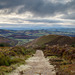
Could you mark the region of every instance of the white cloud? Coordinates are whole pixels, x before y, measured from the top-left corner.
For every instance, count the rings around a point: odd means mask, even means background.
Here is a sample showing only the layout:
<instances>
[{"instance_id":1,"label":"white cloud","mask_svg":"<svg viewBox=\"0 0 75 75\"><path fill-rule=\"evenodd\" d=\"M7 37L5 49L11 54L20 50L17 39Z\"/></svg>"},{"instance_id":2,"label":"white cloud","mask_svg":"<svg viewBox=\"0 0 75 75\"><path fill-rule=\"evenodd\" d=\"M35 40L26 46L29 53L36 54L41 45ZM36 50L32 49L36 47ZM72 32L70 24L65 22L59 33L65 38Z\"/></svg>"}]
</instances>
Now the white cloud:
<instances>
[{"instance_id":1,"label":"white cloud","mask_svg":"<svg viewBox=\"0 0 75 75\"><path fill-rule=\"evenodd\" d=\"M60 19L62 18L60 17L64 15L63 14L54 16L55 17L43 17L45 18L37 17L33 17L33 15L32 14L28 12L29 13L19 14L21 15L13 13L11 14L5 15L1 15L0 18L0 27L10 27L8 28L13 27L31 27L40 26L38 27L42 26L49 27L47 26L51 27L55 25L60 25L64 27L65 26L69 26L70 24L70 26L75 24L75 21L71 20ZM54 23L53 24L53 22L54 22Z\"/></svg>"}]
</instances>

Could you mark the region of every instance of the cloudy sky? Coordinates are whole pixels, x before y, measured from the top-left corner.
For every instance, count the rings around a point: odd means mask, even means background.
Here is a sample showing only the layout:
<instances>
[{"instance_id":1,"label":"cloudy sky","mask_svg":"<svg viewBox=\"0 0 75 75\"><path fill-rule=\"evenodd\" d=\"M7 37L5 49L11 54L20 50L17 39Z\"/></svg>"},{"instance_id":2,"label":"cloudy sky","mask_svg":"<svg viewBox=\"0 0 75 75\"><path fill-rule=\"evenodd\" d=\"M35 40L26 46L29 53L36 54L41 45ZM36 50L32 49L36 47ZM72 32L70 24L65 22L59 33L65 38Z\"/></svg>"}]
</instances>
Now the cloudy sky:
<instances>
[{"instance_id":1,"label":"cloudy sky","mask_svg":"<svg viewBox=\"0 0 75 75\"><path fill-rule=\"evenodd\" d=\"M38 28L47 27L64 27L75 28L75 0L0 0L0 28L32 28L37 27L35 28L40 27Z\"/></svg>"}]
</instances>

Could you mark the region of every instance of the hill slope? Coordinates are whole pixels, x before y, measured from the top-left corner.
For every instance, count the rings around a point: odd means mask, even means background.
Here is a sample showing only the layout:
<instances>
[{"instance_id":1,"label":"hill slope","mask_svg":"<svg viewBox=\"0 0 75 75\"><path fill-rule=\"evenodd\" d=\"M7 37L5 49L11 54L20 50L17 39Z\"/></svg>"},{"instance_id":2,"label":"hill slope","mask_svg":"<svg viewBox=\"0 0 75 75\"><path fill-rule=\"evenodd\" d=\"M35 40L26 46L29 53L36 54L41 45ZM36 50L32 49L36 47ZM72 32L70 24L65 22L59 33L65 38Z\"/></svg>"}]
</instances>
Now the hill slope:
<instances>
[{"instance_id":1,"label":"hill slope","mask_svg":"<svg viewBox=\"0 0 75 75\"><path fill-rule=\"evenodd\" d=\"M0 44L4 44L2 43L6 44L10 44L10 46L15 46L18 42L18 41L10 39L3 37L0 36Z\"/></svg>"},{"instance_id":2,"label":"hill slope","mask_svg":"<svg viewBox=\"0 0 75 75\"><path fill-rule=\"evenodd\" d=\"M75 37L64 36L56 35L45 35L47 36L43 36L39 38L38 38L27 44L28 48L30 46L37 46L38 44L38 46L47 44L52 45L58 45L56 44L63 45L67 44L70 45L75 44Z\"/></svg>"}]
</instances>

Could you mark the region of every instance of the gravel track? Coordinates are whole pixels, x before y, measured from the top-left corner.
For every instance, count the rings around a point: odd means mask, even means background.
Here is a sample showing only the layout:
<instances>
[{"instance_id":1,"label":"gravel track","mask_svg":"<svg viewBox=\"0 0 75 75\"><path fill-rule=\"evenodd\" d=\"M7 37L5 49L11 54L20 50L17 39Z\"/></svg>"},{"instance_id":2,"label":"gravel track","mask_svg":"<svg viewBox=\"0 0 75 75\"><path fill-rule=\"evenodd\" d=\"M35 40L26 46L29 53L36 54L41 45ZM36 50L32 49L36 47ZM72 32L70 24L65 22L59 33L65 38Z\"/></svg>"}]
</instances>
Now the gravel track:
<instances>
[{"instance_id":1,"label":"gravel track","mask_svg":"<svg viewBox=\"0 0 75 75\"><path fill-rule=\"evenodd\" d=\"M56 75L56 73L54 69L54 66L49 63L48 61L49 60L45 58L43 52L41 50L37 50L34 56L30 58L27 60L26 61L27 64L26 65L22 65L19 67L14 71L10 74L8 75Z\"/></svg>"}]
</instances>

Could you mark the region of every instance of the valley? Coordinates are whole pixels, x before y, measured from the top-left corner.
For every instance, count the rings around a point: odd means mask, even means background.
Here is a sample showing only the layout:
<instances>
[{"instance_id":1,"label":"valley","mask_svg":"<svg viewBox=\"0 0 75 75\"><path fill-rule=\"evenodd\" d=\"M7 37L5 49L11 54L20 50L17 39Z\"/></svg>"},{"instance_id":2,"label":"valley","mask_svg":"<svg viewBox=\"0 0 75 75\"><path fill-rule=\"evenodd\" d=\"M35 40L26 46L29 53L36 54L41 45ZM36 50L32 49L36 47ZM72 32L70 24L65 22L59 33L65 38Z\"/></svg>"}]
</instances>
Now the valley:
<instances>
[{"instance_id":1,"label":"valley","mask_svg":"<svg viewBox=\"0 0 75 75\"><path fill-rule=\"evenodd\" d=\"M61 35L68 36L75 37L75 29L73 28L49 28L51 29L47 28L49 29L43 29L39 30L41 29L37 30L10 30L0 29L0 37L5 37L6 38L14 40L13 39L16 41L17 41L19 42L15 45L22 45L31 41L35 39L45 35L50 35L48 34L53 35Z\"/></svg>"}]
</instances>

